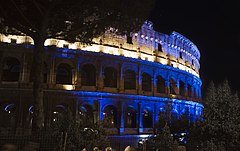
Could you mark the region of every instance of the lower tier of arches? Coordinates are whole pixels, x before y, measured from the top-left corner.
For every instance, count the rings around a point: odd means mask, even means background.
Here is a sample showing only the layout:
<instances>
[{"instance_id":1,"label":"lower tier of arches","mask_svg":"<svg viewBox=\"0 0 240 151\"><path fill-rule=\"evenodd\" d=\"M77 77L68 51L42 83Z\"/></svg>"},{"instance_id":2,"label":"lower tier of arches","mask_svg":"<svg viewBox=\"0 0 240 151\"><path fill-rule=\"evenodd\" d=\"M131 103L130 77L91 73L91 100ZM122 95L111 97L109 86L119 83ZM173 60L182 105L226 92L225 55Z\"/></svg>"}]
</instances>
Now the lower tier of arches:
<instances>
[{"instance_id":1,"label":"lower tier of arches","mask_svg":"<svg viewBox=\"0 0 240 151\"><path fill-rule=\"evenodd\" d=\"M160 126L163 120L172 123L185 116L190 122L194 122L198 119L201 119L203 105L199 103L186 100L147 96L137 95L118 94L101 92L79 91L46 90L44 93L45 126L49 126L58 119L59 114L60 115L68 108L75 114L76 119L89 120L94 123L98 122L101 123L104 128L108 129L110 134L138 134L151 133ZM30 130L31 126L33 110L32 91L28 89L10 89L0 89L0 128L8 128L26 130Z\"/></svg>"}]
</instances>

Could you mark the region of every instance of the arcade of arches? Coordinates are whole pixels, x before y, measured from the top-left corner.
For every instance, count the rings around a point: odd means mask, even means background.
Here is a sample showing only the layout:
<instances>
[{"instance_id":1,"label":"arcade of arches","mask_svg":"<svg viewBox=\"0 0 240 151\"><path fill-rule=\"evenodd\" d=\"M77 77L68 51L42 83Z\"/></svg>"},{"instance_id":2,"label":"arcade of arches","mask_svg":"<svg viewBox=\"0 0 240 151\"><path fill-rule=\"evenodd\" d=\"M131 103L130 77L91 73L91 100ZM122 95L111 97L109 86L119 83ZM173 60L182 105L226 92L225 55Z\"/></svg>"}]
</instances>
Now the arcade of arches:
<instances>
[{"instance_id":1,"label":"arcade of arches","mask_svg":"<svg viewBox=\"0 0 240 151\"><path fill-rule=\"evenodd\" d=\"M44 81L44 98L46 114L45 125L49 125L57 120L60 115L69 107L77 117L83 121L102 122L105 128L113 129L113 133L117 133L136 134L140 132L149 134L159 121L158 115L165 102L170 100L178 111L175 115L177 119L186 107L190 109L189 115L194 116L201 113L196 105L180 103L178 105L173 100L189 100L197 103L201 98L201 84L197 79L185 72L176 71L172 68L171 72L156 65L151 65L132 61L132 62L119 58L110 63L107 56L96 57L94 53L88 56L77 56L72 58L56 57L49 55L45 61L43 73ZM35 68L31 66L31 57L24 52L25 57L1 53L0 58L1 63L0 70L0 120L5 121L0 127L11 128L19 128L27 129L31 128L33 112L32 99L32 80L33 82L32 72Z\"/></svg>"}]
</instances>

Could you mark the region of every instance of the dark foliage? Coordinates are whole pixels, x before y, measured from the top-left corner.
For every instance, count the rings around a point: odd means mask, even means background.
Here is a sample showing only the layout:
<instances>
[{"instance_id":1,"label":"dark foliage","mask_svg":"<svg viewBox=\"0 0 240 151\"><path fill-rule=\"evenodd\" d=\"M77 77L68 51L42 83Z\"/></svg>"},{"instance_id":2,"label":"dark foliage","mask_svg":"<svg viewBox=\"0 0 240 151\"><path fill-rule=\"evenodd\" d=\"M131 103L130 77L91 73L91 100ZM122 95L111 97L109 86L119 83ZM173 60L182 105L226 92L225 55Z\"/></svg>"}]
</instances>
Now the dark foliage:
<instances>
[{"instance_id":1,"label":"dark foliage","mask_svg":"<svg viewBox=\"0 0 240 151\"><path fill-rule=\"evenodd\" d=\"M60 38L71 42L74 41L81 41L82 43L89 44L93 38L103 34L107 29L111 27L115 29L116 33L123 34L128 34L132 31L138 30L138 29L143 23L149 15L154 0L100 0L66 0L10 0L6 1L0 0L0 32L6 34L20 34L29 36L34 40L33 63L33 111L33 132L36 132L40 130L44 127L43 90L43 64L45 55L44 48L44 43L47 38Z\"/></svg>"}]
</instances>

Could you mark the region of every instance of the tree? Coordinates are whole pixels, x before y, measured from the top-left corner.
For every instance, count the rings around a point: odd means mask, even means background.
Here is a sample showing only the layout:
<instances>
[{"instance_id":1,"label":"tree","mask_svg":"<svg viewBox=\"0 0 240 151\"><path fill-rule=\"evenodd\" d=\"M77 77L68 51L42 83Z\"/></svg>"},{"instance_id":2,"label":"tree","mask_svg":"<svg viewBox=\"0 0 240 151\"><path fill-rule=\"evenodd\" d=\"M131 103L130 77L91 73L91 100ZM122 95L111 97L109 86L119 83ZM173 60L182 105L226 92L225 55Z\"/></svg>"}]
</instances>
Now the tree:
<instances>
[{"instance_id":1,"label":"tree","mask_svg":"<svg viewBox=\"0 0 240 151\"><path fill-rule=\"evenodd\" d=\"M65 149L66 150L70 150L74 149L77 150L81 150L85 148L88 150L93 150L94 147L102 148L106 148L109 144L109 140L107 139L107 135L106 131L97 124L95 124L89 121L81 122L81 119L77 121L75 119L71 111L70 110L66 110L63 114L59 115L58 119L53 123L50 129L50 133L57 138L58 142L60 142L56 149L59 150Z\"/></svg>"},{"instance_id":2,"label":"tree","mask_svg":"<svg viewBox=\"0 0 240 151\"><path fill-rule=\"evenodd\" d=\"M240 133L239 129L240 123L240 108L238 95L232 93L231 89L227 80L226 79L223 83L216 87L213 82L211 82L207 91L206 96L204 99L204 119L202 123L198 128L190 129L191 134L189 137L190 140L195 140L198 136L198 141L200 145L203 144L205 145L210 144L214 145L218 148L222 150L238 150L240 143Z\"/></svg>"},{"instance_id":3,"label":"tree","mask_svg":"<svg viewBox=\"0 0 240 151\"><path fill-rule=\"evenodd\" d=\"M43 63L45 55L44 46L45 40L49 38L58 38L70 41L79 41L86 44L89 44L93 38L102 34L110 27L117 29L117 34L128 34L137 30L143 23L149 15L154 0L100 0L102 1L94 0L87 0L89 1L81 0L44 0L46 1L38 0L15 0L3 1L0 1L0 31L5 34L18 34L30 36L34 40L33 63L33 106L33 122L32 129L34 133L43 128L44 119L43 100Z\"/></svg>"},{"instance_id":4,"label":"tree","mask_svg":"<svg viewBox=\"0 0 240 151\"><path fill-rule=\"evenodd\" d=\"M170 129L167 124L157 135L149 139L149 143L151 144L152 148L152 150L167 151L176 151L178 147L178 144L176 140L174 140L174 139L171 135Z\"/></svg>"}]
</instances>

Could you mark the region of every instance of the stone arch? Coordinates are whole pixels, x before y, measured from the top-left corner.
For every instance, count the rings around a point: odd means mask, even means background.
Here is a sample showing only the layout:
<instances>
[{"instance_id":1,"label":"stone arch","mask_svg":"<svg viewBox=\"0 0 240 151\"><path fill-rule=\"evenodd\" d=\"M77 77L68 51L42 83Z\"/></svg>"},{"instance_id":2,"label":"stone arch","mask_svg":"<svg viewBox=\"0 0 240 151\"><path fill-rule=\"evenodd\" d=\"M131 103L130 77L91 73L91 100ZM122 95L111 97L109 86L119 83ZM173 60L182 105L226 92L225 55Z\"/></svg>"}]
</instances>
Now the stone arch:
<instances>
[{"instance_id":1,"label":"stone arch","mask_svg":"<svg viewBox=\"0 0 240 151\"><path fill-rule=\"evenodd\" d=\"M7 128L14 128L16 126L17 118L17 105L14 103L7 103L5 104L4 104L2 109L1 110L1 121L5 121L3 122L2 123L2 127Z\"/></svg>"},{"instance_id":2,"label":"stone arch","mask_svg":"<svg viewBox=\"0 0 240 151\"><path fill-rule=\"evenodd\" d=\"M198 94L197 96L197 89L194 85L193 90L193 97L196 98L197 98Z\"/></svg>"},{"instance_id":3,"label":"stone arch","mask_svg":"<svg viewBox=\"0 0 240 151\"><path fill-rule=\"evenodd\" d=\"M73 70L75 67L75 62L69 59L62 59L59 61L57 61L55 66L57 67L61 64L68 64ZM51 64L47 65L47 66L51 66L49 65Z\"/></svg>"},{"instance_id":4,"label":"stone arch","mask_svg":"<svg viewBox=\"0 0 240 151\"><path fill-rule=\"evenodd\" d=\"M56 84L72 84L72 69L73 69L69 64L65 63L62 63L57 66L56 77Z\"/></svg>"},{"instance_id":5,"label":"stone arch","mask_svg":"<svg viewBox=\"0 0 240 151\"><path fill-rule=\"evenodd\" d=\"M179 116L179 114L177 110L176 109L172 109L171 114L171 122L173 122L177 120Z\"/></svg>"},{"instance_id":6,"label":"stone arch","mask_svg":"<svg viewBox=\"0 0 240 151\"><path fill-rule=\"evenodd\" d=\"M170 85L169 83L170 94L172 94L176 95L178 92L177 84L175 80L172 78L171 77L169 81Z\"/></svg>"},{"instance_id":7,"label":"stone arch","mask_svg":"<svg viewBox=\"0 0 240 151\"><path fill-rule=\"evenodd\" d=\"M136 128L137 124L137 113L136 109L135 109L132 107L128 106L126 110L125 109L124 120L124 127L127 128Z\"/></svg>"},{"instance_id":8,"label":"stone arch","mask_svg":"<svg viewBox=\"0 0 240 151\"><path fill-rule=\"evenodd\" d=\"M89 123L89 122L92 123L93 123L94 118L93 115L93 107L89 104L81 104L79 107L79 111L80 121Z\"/></svg>"},{"instance_id":9,"label":"stone arch","mask_svg":"<svg viewBox=\"0 0 240 151\"><path fill-rule=\"evenodd\" d=\"M111 67L105 67L104 70L104 87L112 87L116 88L117 86L117 76L118 78L117 74L117 70L115 68Z\"/></svg>"},{"instance_id":10,"label":"stone arch","mask_svg":"<svg viewBox=\"0 0 240 151\"><path fill-rule=\"evenodd\" d=\"M104 108L103 113L103 126L107 128L117 128L118 124L118 117L117 108L114 106L112 105L108 105Z\"/></svg>"},{"instance_id":11,"label":"stone arch","mask_svg":"<svg viewBox=\"0 0 240 151\"><path fill-rule=\"evenodd\" d=\"M96 86L96 67L92 64L84 64L83 66L82 64L81 71L81 85L86 86Z\"/></svg>"},{"instance_id":12,"label":"stone arch","mask_svg":"<svg viewBox=\"0 0 240 151\"><path fill-rule=\"evenodd\" d=\"M33 115L33 105L29 104L25 104L27 105L22 106L23 113L22 114L22 119L23 117L22 122L23 120L22 126L25 128L30 129L32 127Z\"/></svg>"},{"instance_id":13,"label":"stone arch","mask_svg":"<svg viewBox=\"0 0 240 151\"><path fill-rule=\"evenodd\" d=\"M158 111L158 120L157 127L159 128L163 128L167 123L166 111L164 106L161 106Z\"/></svg>"},{"instance_id":14,"label":"stone arch","mask_svg":"<svg viewBox=\"0 0 240 151\"><path fill-rule=\"evenodd\" d=\"M28 113L26 117L26 124L25 124L27 128L31 128L32 127L33 113L33 107L31 104L28 108L27 114Z\"/></svg>"},{"instance_id":15,"label":"stone arch","mask_svg":"<svg viewBox=\"0 0 240 151\"><path fill-rule=\"evenodd\" d=\"M165 93L166 88L165 79L160 75L159 74L156 78L156 81L157 85L156 83L157 89L157 93Z\"/></svg>"},{"instance_id":16,"label":"stone arch","mask_svg":"<svg viewBox=\"0 0 240 151\"><path fill-rule=\"evenodd\" d=\"M188 82L187 86L188 94L187 92L188 96L188 97L192 97L192 87Z\"/></svg>"},{"instance_id":17,"label":"stone arch","mask_svg":"<svg viewBox=\"0 0 240 151\"><path fill-rule=\"evenodd\" d=\"M18 82L20 77L20 73L21 67L20 61L16 58L12 57L8 57L4 58L2 65L2 73L1 77L3 79L1 79L2 81L11 82Z\"/></svg>"},{"instance_id":18,"label":"stone arch","mask_svg":"<svg viewBox=\"0 0 240 151\"><path fill-rule=\"evenodd\" d=\"M181 96L185 96L185 83L181 80L179 80L179 93Z\"/></svg>"},{"instance_id":19,"label":"stone arch","mask_svg":"<svg viewBox=\"0 0 240 151\"><path fill-rule=\"evenodd\" d=\"M63 116L64 112L66 112L68 107L68 105L64 103L65 104L57 104L53 109L52 121L54 122L58 120L59 120L60 115L61 116Z\"/></svg>"},{"instance_id":20,"label":"stone arch","mask_svg":"<svg viewBox=\"0 0 240 151\"><path fill-rule=\"evenodd\" d=\"M133 70L127 69L129 70L125 70L124 73L124 89L136 89L136 74Z\"/></svg>"},{"instance_id":21,"label":"stone arch","mask_svg":"<svg viewBox=\"0 0 240 151\"><path fill-rule=\"evenodd\" d=\"M152 111L149 109L151 108L145 107L142 112L142 120L143 128L152 128L153 126L153 122L152 124L153 120L152 118L153 116Z\"/></svg>"},{"instance_id":22,"label":"stone arch","mask_svg":"<svg viewBox=\"0 0 240 151\"><path fill-rule=\"evenodd\" d=\"M124 73L126 72L124 71L131 70L136 73L138 72L138 67L136 65L132 64L124 63L121 69L121 72Z\"/></svg>"},{"instance_id":23,"label":"stone arch","mask_svg":"<svg viewBox=\"0 0 240 151\"><path fill-rule=\"evenodd\" d=\"M142 77L142 90L145 91L149 91L147 92L152 91L152 79L151 75L147 74L149 73L143 72Z\"/></svg>"}]
</instances>

